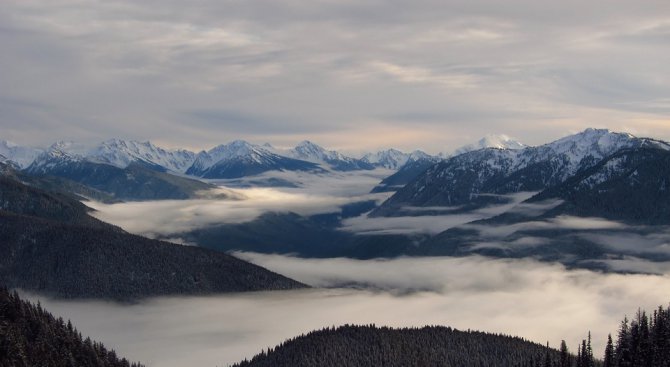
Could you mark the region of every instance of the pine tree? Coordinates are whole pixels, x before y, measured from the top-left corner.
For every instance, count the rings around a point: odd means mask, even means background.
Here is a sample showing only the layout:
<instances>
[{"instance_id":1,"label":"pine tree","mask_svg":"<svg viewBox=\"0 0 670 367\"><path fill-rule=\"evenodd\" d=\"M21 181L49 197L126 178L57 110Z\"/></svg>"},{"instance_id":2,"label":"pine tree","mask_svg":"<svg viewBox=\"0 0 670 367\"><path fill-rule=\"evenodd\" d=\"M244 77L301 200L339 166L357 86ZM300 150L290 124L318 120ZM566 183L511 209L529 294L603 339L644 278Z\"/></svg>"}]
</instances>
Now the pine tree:
<instances>
[{"instance_id":1,"label":"pine tree","mask_svg":"<svg viewBox=\"0 0 670 367\"><path fill-rule=\"evenodd\" d=\"M611 334L608 334L608 338L603 362L603 367L614 367L614 348L612 342Z\"/></svg>"},{"instance_id":2,"label":"pine tree","mask_svg":"<svg viewBox=\"0 0 670 367\"><path fill-rule=\"evenodd\" d=\"M549 343L547 341L546 350L544 363L544 367L552 367L552 365L550 353Z\"/></svg>"},{"instance_id":3,"label":"pine tree","mask_svg":"<svg viewBox=\"0 0 670 367\"><path fill-rule=\"evenodd\" d=\"M569 353L565 340L561 340L560 351L560 366L558 367L570 367L570 358Z\"/></svg>"},{"instance_id":4,"label":"pine tree","mask_svg":"<svg viewBox=\"0 0 670 367\"><path fill-rule=\"evenodd\" d=\"M586 352L582 354L586 354L585 361L585 367L593 367L596 365L595 364L592 347L591 344L591 333L589 330L588 335L588 340L586 346Z\"/></svg>"},{"instance_id":5,"label":"pine tree","mask_svg":"<svg viewBox=\"0 0 670 367\"><path fill-rule=\"evenodd\" d=\"M632 367L631 354L631 339L629 323L627 316L621 323L618 333L617 340L615 351L615 362L617 367Z\"/></svg>"}]
</instances>

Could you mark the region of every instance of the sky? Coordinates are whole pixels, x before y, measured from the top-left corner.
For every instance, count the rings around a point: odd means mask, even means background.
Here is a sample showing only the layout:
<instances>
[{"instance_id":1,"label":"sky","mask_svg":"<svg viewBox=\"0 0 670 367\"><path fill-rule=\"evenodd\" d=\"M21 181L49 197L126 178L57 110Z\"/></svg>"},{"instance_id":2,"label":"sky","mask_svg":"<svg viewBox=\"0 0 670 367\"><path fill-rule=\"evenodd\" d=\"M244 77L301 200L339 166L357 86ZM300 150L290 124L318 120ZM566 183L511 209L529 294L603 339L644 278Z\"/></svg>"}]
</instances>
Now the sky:
<instances>
[{"instance_id":1,"label":"sky","mask_svg":"<svg viewBox=\"0 0 670 367\"><path fill-rule=\"evenodd\" d=\"M287 147L307 138L327 147L351 151L390 147L406 150L420 148L432 153L448 151L488 134L507 134L529 145L540 144L592 126L670 140L670 2L614 0L553 1L337 0L176 1L4 0L0 8L0 138L28 145L47 145L56 140L99 141L114 137L152 141L165 146L198 150L236 139Z\"/></svg>"}]
</instances>

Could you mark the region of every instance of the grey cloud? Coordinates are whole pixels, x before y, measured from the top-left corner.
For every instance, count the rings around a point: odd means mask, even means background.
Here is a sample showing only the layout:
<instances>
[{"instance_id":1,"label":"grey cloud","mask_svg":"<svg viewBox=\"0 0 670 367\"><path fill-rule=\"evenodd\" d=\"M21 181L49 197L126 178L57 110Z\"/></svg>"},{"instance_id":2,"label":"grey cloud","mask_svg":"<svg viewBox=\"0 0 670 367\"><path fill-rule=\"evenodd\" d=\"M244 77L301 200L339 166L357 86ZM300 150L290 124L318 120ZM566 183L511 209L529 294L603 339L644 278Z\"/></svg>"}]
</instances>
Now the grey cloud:
<instances>
[{"instance_id":1,"label":"grey cloud","mask_svg":"<svg viewBox=\"0 0 670 367\"><path fill-rule=\"evenodd\" d=\"M408 3L371 0L362 2L232 1L199 1L191 7L175 1L94 3L8 2L0 12L3 27L0 83L10 86L9 97L53 105L52 114L33 116L7 110L0 120L3 129L15 131L13 139L26 144L49 144L49 136L30 133L39 120L63 139L91 138L99 141L114 135L165 141L174 146L207 147L233 137L282 143L310 137L330 146L356 149L394 145L405 149L448 150L493 131L507 133L533 145L597 123L618 131L634 125L637 133L670 139L662 124L667 107L657 107L668 91L667 66L656 61L666 58L668 49L657 46L666 36L670 10L664 1L651 1L642 6L621 1L541 3L520 0L503 4L491 1L423 1ZM251 127L238 123L227 126L209 125L201 117L184 115L184 111L234 111L241 116L267 116ZM382 132L391 124L394 129L379 138L371 132ZM416 134L417 122L424 134Z\"/></svg>"},{"instance_id":2,"label":"grey cloud","mask_svg":"<svg viewBox=\"0 0 670 367\"><path fill-rule=\"evenodd\" d=\"M558 229L591 230L601 230L606 229L617 230L626 229L628 226L622 223L601 218L578 217L563 215L545 220L532 220L506 225L467 224L462 227L477 230L484 238L495 239L501 239L517 232L524 231Z\"/></svg>"},{"instance_id":3,"label":"grey cloud","mask_svg":"<svg viewBox=\"0 0 670 367\"><path fill-rule=\"evenodd\" d=\"M515 207L527 198L531 197L535 193L524 192L510 195L503 196L510 199L510 203L502 205L497 205L483 208L469 212L463 213L441 215L419 216L384 217L369 217L365 214L358 217L350 218L343 220L341 230L352 232L360 235L381 234L408 234L417 233L436 234L451 228L458 226L465 225L470 222L487 218L503 213ZM454 210L458 207L427 207L421 208L407 207L408 211L415 212L434 210Z\"/></svg>"},{"instance_id":4,"label":"grey cloud","mask_svg":"<svg viewBox=\"0 0 670 367\"><path fill-rule=\"evenodd\" d=\"M622 232L618 231L615 233L585 233L580 236L599 244L607 248L620 252L632 254L658 254L670 256L670 234L657 232L649 234L643 234L632 232Z\"/></svg>"}]
</instances>

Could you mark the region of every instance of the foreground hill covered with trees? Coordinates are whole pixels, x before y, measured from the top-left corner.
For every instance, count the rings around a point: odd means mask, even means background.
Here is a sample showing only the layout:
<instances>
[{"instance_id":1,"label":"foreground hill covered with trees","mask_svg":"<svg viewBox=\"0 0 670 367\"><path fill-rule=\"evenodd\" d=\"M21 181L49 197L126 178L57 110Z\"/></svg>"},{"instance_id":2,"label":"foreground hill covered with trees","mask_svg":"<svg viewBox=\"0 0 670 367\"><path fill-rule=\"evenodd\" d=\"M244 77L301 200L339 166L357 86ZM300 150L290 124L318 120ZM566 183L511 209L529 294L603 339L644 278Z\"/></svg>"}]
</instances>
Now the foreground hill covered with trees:
<instances>
[{"instance_id":1,"label":"foreground hill covered with trees","mask_svg":"<svg viewBox=\"0 0 670 367\"><path fill-rule=\"evenodd\" d=\"M40 306L20 299L19 294L10 292L5 287L0 287L0 367L17 367L42 366L57 367L64 366L117 367L144 367L138 363L131 363L124 358L117 356L114 350L109 350L100 343L93 341L89 337L84 338L71 323L55 317Z\"/></svg>"},{"instance_id":2,"label":"foreground hill covered with trees","mask_svg":"<svg viewBox=\"0 0 670 367\"><path fill-rule=\"evenodd\" d=\"M481 366L504 367L522 366L527 361L543 361L547 352L552 361L559 360L559 352L541 345L520 338L474 331L460 331L449 327L433 326L428 327L395 329L386 327L345 325L337 328L328 328L306 334L287 341L276 347L258 355L249 361L243 361L233 367L308 366L374 367L382 366Z\"/></svg>"},{"instance_id":3,"label":"foreground hill covered with trees","mask_svg":"<svg viewBox=\"0 0 670 367\"><path fill-rule=\"evenodd\" d=\"M461 331L447 327L437 326L396 329L386 327L345 325L337 328L326 328L296 337L257 355L250 360L245 360L232 367L335 366L355 367L376 366L442 366L539 367L670 367L670 308L659 307L651 315L639 310L634 320L623 319L613 340L609 335L603 359L595 358L591 345L591 333L577 348L577 355L571 354L564 340L558 350L516 337L473 331Z\"/></svg>"}]
</instances>

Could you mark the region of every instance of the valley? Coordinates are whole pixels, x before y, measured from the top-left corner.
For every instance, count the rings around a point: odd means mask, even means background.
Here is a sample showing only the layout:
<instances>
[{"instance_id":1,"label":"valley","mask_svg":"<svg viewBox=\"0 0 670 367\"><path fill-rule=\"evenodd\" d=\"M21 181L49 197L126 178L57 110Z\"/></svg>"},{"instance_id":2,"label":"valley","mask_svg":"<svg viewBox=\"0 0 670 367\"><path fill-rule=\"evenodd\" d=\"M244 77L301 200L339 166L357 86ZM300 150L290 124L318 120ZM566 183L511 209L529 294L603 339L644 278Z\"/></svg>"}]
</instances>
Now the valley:
<instances>
[{"instance_id":1,"label":"valley","mask_svg":"<svg viewBox=\"0 0 670 367\"><path fill-rule=\"evenodd\" d=\"M235 173L213 179L176 172L171 168L187 166L165 159L149 162L127 153L126 159L92 158L51 149L22 170L17 162L3 164L3 205L1 233L12 254L40 252L40 256L4 256L3 283L23 290L21 295L74 322L85 334L116 348L126 357L153 366L233 364L292 337L328 326L373 324L394 327L439 325L524 336L533 342L557 347L562 340L577 346L587 329L604 332L636 307L651 309L666 302L670 264L670 223L666 191L668 144L603 130L589 130L540 147L464 149L460 155L413 159L407 154L404 165L379 161L389 154L367 155L368 166L347 166L333 161L354 163L342 154L304 143L314 155L300 154L310 164L294 171L281 164L264 171L238 171L238 163L215 166ZM131 180L131 175L107 176L106 170L134 170L152 172L150 176L132 174L132 181L165 187L166 193L196 187L189 195L158 200L146 195L138 202L112 186L94 185L96 175ZM298 157L293 151L234 143L228 161L243 153L255 158L261 149ZM398 173L414 172L399 191L378 188ZM73 183L51 192L53 177ZM605 350L603 334L592 345L598 356ZM415 173L412 168L422 159L428 167ZM554 322L569 318L584 328ZM59 163L41 163L40 157L57 159ZM125 156L107 149L109 157ZM426 200L431 189L439 193ZM265 163L282 161L271 157Z\"/></svg>"}]
</instances>

